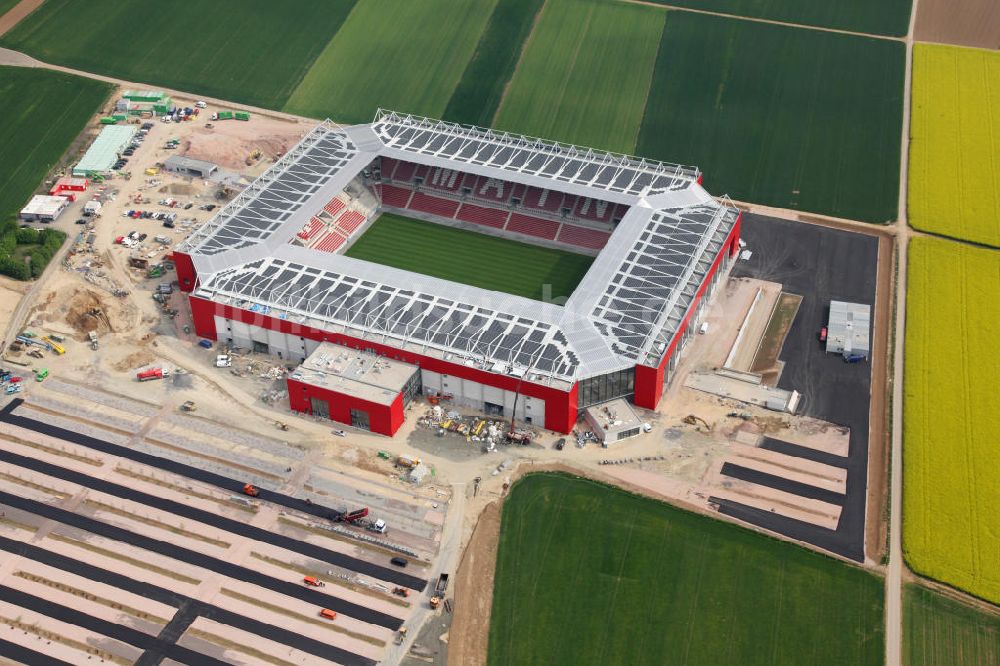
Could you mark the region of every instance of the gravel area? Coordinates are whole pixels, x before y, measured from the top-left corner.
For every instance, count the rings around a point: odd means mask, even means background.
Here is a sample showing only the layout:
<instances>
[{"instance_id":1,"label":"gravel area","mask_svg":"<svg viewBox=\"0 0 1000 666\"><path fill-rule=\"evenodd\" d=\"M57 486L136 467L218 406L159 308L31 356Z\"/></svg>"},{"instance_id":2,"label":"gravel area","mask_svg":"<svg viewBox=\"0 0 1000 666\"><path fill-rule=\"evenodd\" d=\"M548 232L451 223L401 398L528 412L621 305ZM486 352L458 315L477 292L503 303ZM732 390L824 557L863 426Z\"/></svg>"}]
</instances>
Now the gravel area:
<instances>
[{"instance_id":1,"label":"gravel area","mask_svg":"<svg viewBox=\"0 0 1000 666\"><path fill-rule=\"evenodd\" d=\"M187 417L177 414L172 414L165 417L164 421L188 430L217 437L235 444L244 445L253 449L265 451L276 457L298 460L305 456L305 451L280 440L264 437L245 431L226 427L217 423L197 418Z\"/></svg>"},{"instance_id":2,"label":"gravel area","mask_svg":"<svg viewBox=\"0 0 1000 666\"><path fill-rule=\"evenodd\" d=\"M60 400L44 395L34 394L28 406L35 405L47 409L56 411L69 416L75 416L92 421L117 429L133 433L138 432L141 428L142 424L140 420L135 420L111 414L106 410L94 410L84 403L78 402L73 403Z\"/></svg>"},{"instance_id":3,"label":"gravel area","mask_svg":"<svg viewBox=\"0 0 1000 666\"><path fill-rule=\"evenodd\" d=\"M49 378L45 383L46 389L106 406L111 408L145 417L151 416L157 413L158 407L146 404L121 396L109 393L96 389L62 381L57 378Z\"/></svg>"},{"instance_id":4,"label":"gravel area","mask_svg":"<svg viewBox=\"0 0 1000 666\"><path fill-rule=\"evenodd\" d=\"M130 437L66 418L32 409L30 403L25 403L17 410L20 415L44 422L75 432L123 446L128 445Z\"/></svg>"}]
</instances>

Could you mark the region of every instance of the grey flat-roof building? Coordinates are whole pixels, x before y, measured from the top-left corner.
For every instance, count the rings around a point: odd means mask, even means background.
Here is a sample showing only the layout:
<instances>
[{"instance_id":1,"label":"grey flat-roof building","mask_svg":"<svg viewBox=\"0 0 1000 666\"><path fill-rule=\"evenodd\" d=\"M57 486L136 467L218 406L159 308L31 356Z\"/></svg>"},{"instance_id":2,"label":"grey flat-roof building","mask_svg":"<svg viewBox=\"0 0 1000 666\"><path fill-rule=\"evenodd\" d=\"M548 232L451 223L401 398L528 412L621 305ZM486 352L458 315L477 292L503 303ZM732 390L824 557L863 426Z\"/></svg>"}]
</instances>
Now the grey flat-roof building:
<instances>
[{"instance_id":1,"label":"grey flat-roof building","mask_svg":"<svg viewBox=\"0 0 1000 666\"><path fill-rule=\"evenodd\" d=\"M855 357L868 358L870 350L870 305L835 301L830 302L830 315L827 329L826 352L842 354L846 358Z\"/></svg>"},{"instance_id":2,"label":"grey flat-roof building","mask_svg":"<svg viewBox=\"0 0 1000 666\"><path fill-rule=\"evenodd\" d=\"M202 160L179 156L170 156L164 163L164 170L198 178L206 178L212 175L218 168L217 164Z\"/></svg>"}]
</instances>

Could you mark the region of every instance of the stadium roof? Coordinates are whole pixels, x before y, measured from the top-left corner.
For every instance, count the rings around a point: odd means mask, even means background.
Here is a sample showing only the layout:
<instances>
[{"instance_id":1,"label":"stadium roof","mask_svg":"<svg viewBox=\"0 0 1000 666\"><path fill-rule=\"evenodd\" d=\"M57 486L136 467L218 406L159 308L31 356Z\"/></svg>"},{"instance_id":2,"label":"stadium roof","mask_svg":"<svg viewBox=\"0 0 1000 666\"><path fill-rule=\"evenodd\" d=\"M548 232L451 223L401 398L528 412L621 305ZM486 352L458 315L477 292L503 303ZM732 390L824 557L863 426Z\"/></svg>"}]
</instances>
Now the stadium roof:
<instances>
[{"instance_id":1,"label":"stadium roof","mask_svg":"<svg viewBox=\"0 0 1000 666\"><path fill-rule=\"evenodd\" d=\"M331 329L504 373L531 374L535 381L571 382L640 364L656 365L679 326L698 288L736 220L738 210L717 202L698 184L699 170L380 110L372 124L341 128L326 120L177 249L192 255L200 279L196 295L319 328ZM573 294L564 305L545 303L293 245L288 242L319 209L380 155L628 205L629 209Z\"/></svg>"}]
</instances>

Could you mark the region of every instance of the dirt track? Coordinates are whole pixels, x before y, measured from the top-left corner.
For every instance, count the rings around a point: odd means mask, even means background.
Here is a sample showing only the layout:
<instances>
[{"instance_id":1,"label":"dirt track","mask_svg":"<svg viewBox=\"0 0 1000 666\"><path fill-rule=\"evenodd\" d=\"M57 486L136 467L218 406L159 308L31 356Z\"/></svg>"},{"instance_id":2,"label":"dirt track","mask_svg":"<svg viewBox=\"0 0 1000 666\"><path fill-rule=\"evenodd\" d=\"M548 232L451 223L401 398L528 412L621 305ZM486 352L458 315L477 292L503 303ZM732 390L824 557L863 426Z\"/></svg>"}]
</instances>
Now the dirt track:
<instances>
[{"instance_id":1,"label":"dirt track","mask_svg":"<svg viewBox=\"0 0 1000 666\"><path fill-rule=\"evenodd\" d=\"M915 36L916 41L923 41L992 49L1000 49L1000 4L993 0L965 0L958 8L953 0L921 0L917 13Z\"/></svg>"},{"instance_id":2,"label":"dirt track","mask_svg":"<svg viewBox=\"0 0 1000 666\"><path fill-rule=\"evenodd\" d=\"M13 7L6 13L0 17L0 35L4 34L10 30L18 23L42 4L44 0L23 0Z\"/></svg>"}]
</instances>

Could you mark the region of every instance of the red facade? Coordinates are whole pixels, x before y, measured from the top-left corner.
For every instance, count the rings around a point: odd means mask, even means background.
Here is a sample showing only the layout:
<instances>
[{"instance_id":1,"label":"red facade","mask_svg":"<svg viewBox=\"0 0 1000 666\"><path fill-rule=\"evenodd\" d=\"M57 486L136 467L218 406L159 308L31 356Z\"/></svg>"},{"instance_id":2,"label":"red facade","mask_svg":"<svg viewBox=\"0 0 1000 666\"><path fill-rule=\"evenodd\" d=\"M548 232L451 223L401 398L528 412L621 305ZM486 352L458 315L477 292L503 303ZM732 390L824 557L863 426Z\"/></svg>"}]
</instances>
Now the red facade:
<instances>
[{"instance_id":1,"label":"red facade","mask_svg":"<svg viewBox=\"0 0 1000 666\"><path fill-rule=\"evenodd\" d=\"M547 429L568 434L576 424L578 407L578 383L567 391L522 380L516 377L496 374L347 335L318 329L233 307L219 304L193 295L189 297L195 331L199 337L218 340L214 316L317 341L326 341L357 349L369 350L445 375L465 379L545 401L545 425ZM714 261L658 367L636 365L634 404L647 409L655 409L663 395L665 369L709 284L727 251L731 257L738 253L742 214L737 219L725 244ZM293 410L308 411L309 396L331 401L331 417L349 424L350 397L313 387L304 392L292 390L292 380L288 380ZM190 292L194 289L197 279L191 258L184 253L174 252L174 259L181 291ZM395 431L402 422L401 397L398 412L391 410L379 417L379 431L375 425L376 404L371 412L372 430L378 432ZM348 415L346 419L334 417L336 405L344 405L343 409Z\"/></svg>"},{"instance_id":2,"label":"red facade","mask_svg":"<svg viewBox=\"0 0 1000 666\"><path fill-rule=\"evenodd\" d=\"M370 431L391 437L404 422L404 409L402 393L398 394L391 405L378 404L302 382L289 378L287 381L290 406L293 411L308 413L312 413L312 399L327 401L329 405L329 415L332 420L346 424L351 424L351 409L358 410L368 413Z\"/></svg>"},{"instance_id":3,"label":"red facade","mask_svg":"<svg viewBox=\"0 0 1000 666\"><path fill-rule=\"evenodd\" d=\"M724 245L707 273L678 329L675 333L658 367L636 365L634 402L638 406L648 409L655 409L662 397L664 386L665 370L693 316L701 299L727 252L733 257L738 251L742 213L740 213Z\"/></svg>"}]
</instances>

